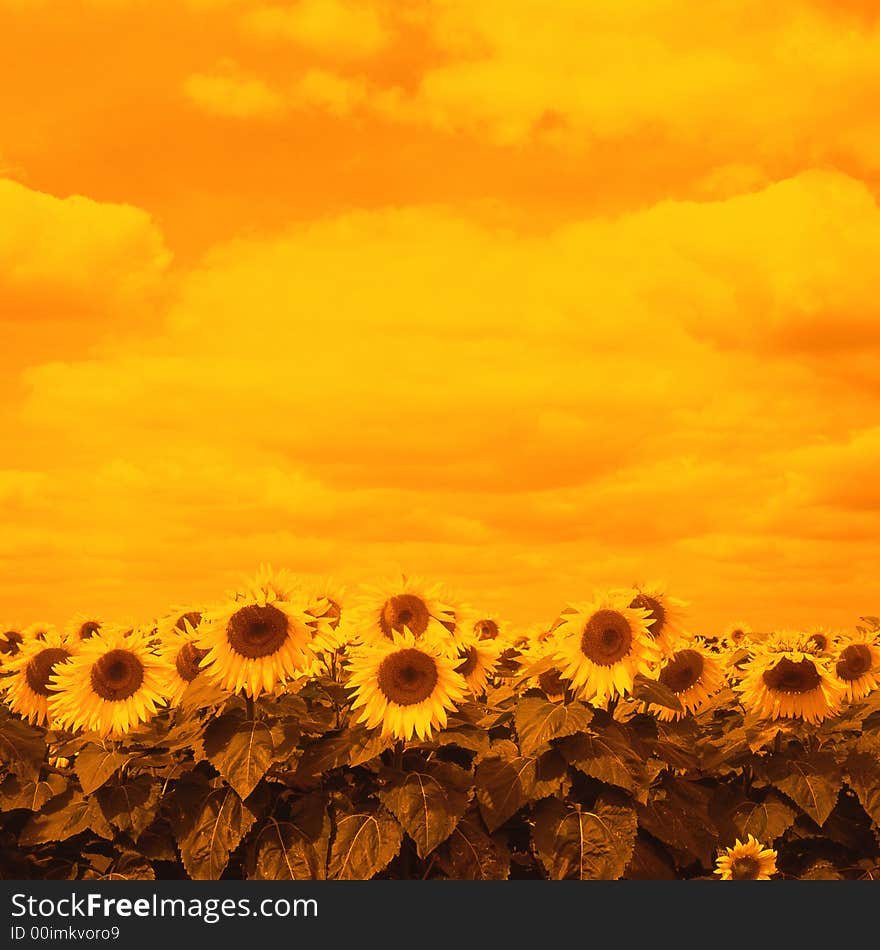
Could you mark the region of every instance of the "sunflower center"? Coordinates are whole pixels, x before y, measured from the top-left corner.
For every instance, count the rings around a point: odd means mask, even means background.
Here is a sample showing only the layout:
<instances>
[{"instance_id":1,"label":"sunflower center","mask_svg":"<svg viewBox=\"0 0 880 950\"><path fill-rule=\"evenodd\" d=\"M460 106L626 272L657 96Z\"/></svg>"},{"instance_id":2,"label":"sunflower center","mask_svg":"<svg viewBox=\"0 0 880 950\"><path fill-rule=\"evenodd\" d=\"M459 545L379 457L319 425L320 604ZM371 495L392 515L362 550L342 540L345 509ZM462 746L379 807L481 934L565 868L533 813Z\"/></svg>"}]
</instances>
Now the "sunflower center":
<instances>
[{"instance_id":1,"label":"sunflower center","mask_svg":"<svg viewBox=\"0 0 880 950\"><path fill-rule=\"evenodd\" d=\"M673 693L677 694L687 691L699 682L704 668L704 661L702 656L698 651L686 649L677 652L661 671L658 680Z\"/></svg>"},{"instance_id":2,"label":"sunflower center","mask_svg":"<svg viewBox=\"0 0 880 950\"><path fill-rule=\"evenodd\" d=\"M95 693L106 701L119 701L129 698L140 688L144 678L144 667L140 659L132 652L122 649L114 649L105 654L93 664L91 671L91 684Z\"/></svg>"},{"instance_id":3,"label":"sunflower center","mask_svg":"<svg viewBox=\"0 0 880 950\"><path fill-rule=\"evenodd\" d=\"M760 867L758 860L754 857L750 856L742 856L735 859L731 862L731 877L735 880L752 880L756 879L759 873Z\"/></svg>"},{"instance_id":4,"label":"sunflower center","mask_svg":"<svg viewBox=\"0 0 880 950\"><path fill-rule=\"evenodd\" d=\"M481 640L493 640L497 638L499 634L498 624L493 620L489 619L485 619L477 622L474 627L475 632Z\"/></svg>"},{"instance_id":5,"label":"sunflower center","mask_svg":"<svg viewBox=\"0 0 880 950\"><path fill-rule=\"evenodd\" d=\"M175 624L175 628L182 633L187 633L187 624L194 629L200 625L202 618L201 612L195 611L191 611L181 615Z\"/></svg>"},{"instance_id":6,"label":"sunflower center","mask_svg":"<svg viewBox=\"0 0 880 950\"><path fill-rule=\"evenodd\" d=\"M252 659L268 656L277 652L288 638L288 619L282 611L273 605L248 605L234 613L227 624L227 638L231 648L240 655Z\"/></svg>"},{"instance_id":7,"label":"sunflower center","mask_svg":"<svg viewBox=\"0 0 880 950\"><path fill-rule=\"evenodd\" d=\"M870 670L872 666L872 653L866 644L851 644L842 651L836 669L838 677L846 681L856 680Z\"/></svg>"},{"instance_id":8,"label":"sunflower center","mask_svg":"<svg viewBox=\"0 0 880 950\"><path fill-rule=\"evenodd\" d=\"M463 661L456 668L456 672L466 678L473 674L478 664L478 654L475 648L471 647L459 651L459 656Z\"/></svg>"},{"instance_id":9,"label":"sunflower center","mask_svg":"<svg viewBox=\"0 0 880 950\"><path fill-rule=\"evenodd\" d=\"M730 636L731 641L735 643L739 643L745 639L746 635L745 631L739 628L737 628L731 631Z\"/></svg>"},{"instance_id":10,"label":"sunflower center","mask_svg":"<svg viewBox=\"0 0 880 950\"><path fill-rule=\"evenodd\" d=\"M28 664L25 671L26 680L28 685L33 692L43 696L51 695L48 685L50 677L56 664L65 660L70 656L70 652L62 648L48 648L37 654Z\"/></svg>"},{"instance_id":11,"label":"sunflower center","mask_svg":"<svg viewBox=\"0 0 880 950\"><path fill-rule=\"evenodd\" d=\"M814 633L809 637L808 642L814 646L817 650L823 651L827 649L828 645L828 639L824 634L818 633Z\"/></svg>"},{"instance_id":12,"label":"sunflower center","mask_svg":"<svg viewBox=\"0 0 880 950\"><path fill-rule=\"evenodd\" d=\"M392 631L402 633L405 626L417 637L425 633L429 625L430 615L427 606L421 598L411 594L394 595L386 601L382 608L379 619L379 625L383 633L387 638L392 639Z\"/></svg>"},{"instance_id":13,"label":"sunflower center","mask_svg":"<svg viewBox=\"0 0 880 950\"><path fill-rule=\"evenodd\" d=\"M649 632L652 638L657 638L662 632L666 622L666 611L662 604L655 598L641 592L630 602L629 607L633 609L637 608L647 610L649 615L647 619Z\"/></svg>"},{"instance_id":14,"label":"sunflower center","mask_svg":"<svg viewBox=\"0 0 880 950\"><path fill-rule=\"evenodd\" d=\"M553 668L540 674L538 678L538 683L541 689L549 696L557 696L565 693L566 686L565 682L561 677L560 672L557 668Z\"/></svg>"},{"instance_id":15,"label":"sunflower center","mask_svg":"<svg viewBox=\"0 0 880 950\"><path fill-rule=\"evenodd\" d=\"M594 613L587 622L584 628L581 640L581 652L596 665L609 667L623 659L630 651L633 637L629 623L623 615L616 611L608 609L603 609Z\"/></svg>"},{"instance_id":16,"label":"sunflower center","mask_svg":"<svg viewBox=\"0 0 880 950\"><path fill-rule=\"evenodd\" d=\"M200 673L200 662L209 652L198 648L192 643L187 641L178 652L176 658L175 663L177 671L181 678L189 683Z\"/></svg>"},{"instance_id":17,"label":"sunflower center","mask_svg":"<svg viewBox=\"0 0 880 950\"><path fill-rule=\"evenodd\" d=\"M19 651L19 645L23 639L22 635L17 631L11 630L5 632L0 639L0 654L15 656Z\"/></svg>"},{"instance_id":18,"label":"sunflower center","mask_svg":"<svg viewBox=\"0 0 880 950\"><path fill-rule=\"evenodd\" d=\"M79 627L78 634L80 640L86 640L90 638L101 629L100 623L96 621L87 621Z\"/></svg>"},{"instance_id":19,"label":"sunflower center","mask_svg":"<svg viewBox=\"0 0 880 950\"><path fill-rule=\"evenodd\" d=\"M800 694L810 692L821 684L821 678L813 662L805 658L797 663L787 658L781 658L774 667L763 673L763 681L768 688L779 692Z\"/></svg>"},{"instance_id":20,"label":"sunflower center","mask_svg":"<svg viewBox=\"0 0 880 950\"><path fill-rule=\"evenodd\" d=\"M404 706L420 703L431 696L437 684L439 677L436 661L430 656L417 649L408 648L394 652L385 658L381 663L378 670L378 687L388 701Z\"/></svg>"}]
</instances>

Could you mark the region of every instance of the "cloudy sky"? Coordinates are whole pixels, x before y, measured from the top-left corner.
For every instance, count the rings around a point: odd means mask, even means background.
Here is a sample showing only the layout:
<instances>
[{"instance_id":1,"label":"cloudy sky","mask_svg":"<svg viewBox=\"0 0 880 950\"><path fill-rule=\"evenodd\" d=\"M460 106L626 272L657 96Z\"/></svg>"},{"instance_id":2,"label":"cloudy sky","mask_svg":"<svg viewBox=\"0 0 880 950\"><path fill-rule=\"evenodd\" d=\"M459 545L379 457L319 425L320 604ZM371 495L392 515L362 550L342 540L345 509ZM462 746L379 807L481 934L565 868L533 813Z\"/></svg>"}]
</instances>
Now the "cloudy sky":
<instances>
[{"instance_id":1,"label":"cloudy sky","mask_svg":"<svg viewBox=\"0 0 880 950\"><path fill-rule=\"evenodd\" d=\"M522 622L540 620L599 586L659 580L690 604L691 629L709 632L740 617L759 627L853 623L860 614L880 612L880 124L880 17L872 0L715 0L702 4L640 0L0 0L0 416L0 621L64 620L79 608L132 618L212 597L262 561L351 584L405 570L445 581L466 598Z\"/></svg>"}]
</instances>

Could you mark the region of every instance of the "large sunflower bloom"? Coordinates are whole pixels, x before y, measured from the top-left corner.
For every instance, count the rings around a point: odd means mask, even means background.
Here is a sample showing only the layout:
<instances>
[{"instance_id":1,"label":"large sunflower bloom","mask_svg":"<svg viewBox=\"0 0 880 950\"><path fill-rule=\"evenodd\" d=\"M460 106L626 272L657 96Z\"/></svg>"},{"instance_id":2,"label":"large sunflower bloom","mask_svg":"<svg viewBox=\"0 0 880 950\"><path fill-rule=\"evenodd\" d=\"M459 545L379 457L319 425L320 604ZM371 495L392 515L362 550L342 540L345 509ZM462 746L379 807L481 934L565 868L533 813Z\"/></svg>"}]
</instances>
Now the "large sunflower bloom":
<instances>
[{"instance_id":1,"label":"large sunflower bloom","mask_svg":"<svg viewBox=\"0 0 880 950\"><path fill-rule=\"evenodd\" d=\"M768 880L777 872L776 863L777 851L764 847L751 833L744 843L738 839L733 847L725 849L716 860L716 872L722 880Z\"/></svg>"},{"instance_id":2,"label":"large sunflower bloom","mask_svg":"<svg viewBox=\"0 0 880 950\"><path fill-rule=\"evenodd\" d=\"M835 670L837 677L845 686L848 698L852 701L861 700L880 685L880 649L874 636L870 634L855 634L844 642L836 658Z\"/></svg>"},{"instance_id":3,"label":"large sunflower bloom","mask_svg":"<svg viewBox=\"0 0 880 950\"><path fill-rule=\"evenodd\" d=\"M602 702L631 691L635 677L640 673L649 675L654 664L659 662L660 652L657 640L651 637L647 626L649 615L646 609L629 607L627 599L607 594L591 604L578 606L575 611L564 615L564 621L556 632L555 651L558 657L561 675L582 700Z\"/></svg>"},{"instance_id":4,"label":"large sunflower bloom","mask_svg":"<svg viewBox=\"0 0 880 950\"><path fill-rule=\"evenodd\" d=\"M682 712L654 704L649 705L650 711L663 721L677 720L688 714L699 712L724 685L725 677L721 665L697 640L683 646L666 661L659 672L658 680L673 693L682 705Z\"/></svg>"},{"instance_id":5,"label":"large sunflower bloom","mask_svg":"<svg viewBox=\"0 0 880 950\"><path fill-rule=\"evenodd\" d=\"M64 632L67 639L75 641L80 641L88 639L103 628L104 622L101 618L93 614L85 614L81 613L74 616L65 626Z\"/></svg>"},{"instance_id":6,"label":"large sunflower bloom","mask_svg":"<svg viewBox=\"0 0 880 950\"><path fill-rule=\"evenodd\" d=\"M760 717L769 719L786 718L801 718L809 722L817 723L835 714L839 709L846 688L830 669L830 660L805 650L800 638L785 634L775 634L753 651L745 668L743 678L736 688L741 691L743 705Z\"/></svg>"},{"instance_id":7,"label":"large sunflower bloom","mask_svg":"<svg viewBox=\"0 0 880 950\"><path fill-rule=\"evenodd\" d=\"M10 708L34 725L46 726L50 721L48 702L51 695L50 678L60 665L65 663L76 649L76 645L67 643L57 632L48 632L44 640L32 639L22 640L18 654L6 661L4 668L10 675L4 678L0 686L5 692L5 699Z\"/></svg>"},{"instance_id":8,"label":"large sunflower bloom","mask_svg":"<svg viewBox=\"0 0 880 950\"><path fill-rule=\"evenodd\" d=\"M309 648L313 632L308 623L313 619L306 612L305 598L287 599L294 591L263 569L250 589L238 592L235 599L206 614L194 641L195 647L207 652L200 664L211 680L230 692L244 691L249 697L256 699L263 693L273 693L307 669L315 658Z\"/></svg>"},{"instance_id":9,"label":"large sunflower bloom","mask_svg":"<svg viewBox=\"0 0 880 950\"><path fill-rule=\"evenodd\" d=\"M415 640L432 644L452 656L457 655L461 633L456 616L456 607L449 603L439 585L429 585L420 578L403 576L398 582L386 582L376 588L366 588L359 601L358 613L359 617L358 632L363 642L367 644L384 641L393 641L395 634L410 633Z\"/></svg>"},{"instance_id":10,"label":"large sunflower bloom","mask_svg":"<svg viewBox=\"0 0 880 950\"><path fill-rule=\"evenodd\" d=\"M352 710L362 709L359 720L372 729L381 725L383 734L407 741L415 736L425 740L430 739L434 731L444 729L449 715L465 697L467 686L465 680L455 669L455 660L424 640L419 641L409 632L401 634L394 632L390 641L379 642L361 647L351 658L349 688L356 690Z\"/></svg>"},{"instance_id":11,"label":"large sunflower bloom","mask_svg":"<svg viewBox=\"0 0 880 950\"><path fill-rule=\"evenodd\" d=\"M179 705L184 694L194 680L203 672L201 665L209 651L198 648L195 641L198 635L197 628L201 621L201 615L198 611L181 614L174 625L166 628L157 646L157 652L166 662L167 668L163 682L162 692L171 707ZM224 694L218 688L218 699Z\"/></svg>"},{"instance_id":12,"label":"large sunflower bloom","mask_svg":"<svg viewBox=\"0 0 880 950\"><path fill-rule=\"evenodd\" d=\"M121 737L155 715L160 704L164 705L161 686L167 675L167 663L150 649L145 631L106 627L80 644L78 651L69 662L57 667L50 685L53 694L49 700L49 714L63 728L97 732L103 737Z\"/></svg>"},{"instance_id":13,"label":"large sunflower bloom","mask_svg":"<svg viewBox=\"0 0 880 950\"><path fill-rule=\"evenodd\" d=\"M639 587L632 591L628 606L632 609L646 610L648 614L647 623L649 635L657 644L662 655L669 656L674 650L683 633L682 626L685 602L669 596L660 585L654 584Z\"/></svg>"}]
</instances>

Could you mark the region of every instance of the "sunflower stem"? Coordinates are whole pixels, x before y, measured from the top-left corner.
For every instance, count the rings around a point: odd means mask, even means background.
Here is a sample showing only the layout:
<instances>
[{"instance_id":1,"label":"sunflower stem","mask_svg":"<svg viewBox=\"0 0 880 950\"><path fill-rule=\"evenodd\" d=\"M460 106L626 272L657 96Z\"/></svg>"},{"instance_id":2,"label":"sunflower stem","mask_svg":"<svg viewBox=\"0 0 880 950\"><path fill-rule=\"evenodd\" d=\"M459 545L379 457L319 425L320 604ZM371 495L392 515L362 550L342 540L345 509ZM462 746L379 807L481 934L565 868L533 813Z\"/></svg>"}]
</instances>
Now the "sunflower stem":
<instances>
[{"instance_id":1,"label":"sunflower stem","mask_svg":"<svg viewBox=\"0 0 880 950\"><path fill-rule=\"evenodd\" d=\"M246 705L246 717L248 721L255 721L255 704L253 699L250 695L245 697Z\"/></svg>"}]
</instances>

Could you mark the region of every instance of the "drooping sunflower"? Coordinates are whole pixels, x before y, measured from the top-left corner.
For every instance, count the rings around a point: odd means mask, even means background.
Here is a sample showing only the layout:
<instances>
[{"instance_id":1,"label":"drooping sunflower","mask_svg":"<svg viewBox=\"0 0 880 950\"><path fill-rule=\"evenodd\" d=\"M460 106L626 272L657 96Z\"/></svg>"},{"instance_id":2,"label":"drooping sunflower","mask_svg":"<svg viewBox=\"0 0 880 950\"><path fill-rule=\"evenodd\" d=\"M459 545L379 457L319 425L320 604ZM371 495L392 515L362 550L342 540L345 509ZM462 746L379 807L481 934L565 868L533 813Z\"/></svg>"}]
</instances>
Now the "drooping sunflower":
<instances>
[{"instance_id":1,"label":"drooping sunflower","mask_svg":"<svg viewBox=\"0 0 880 950\"><path fill-rule=\"evenodd\" d=\"M353 710L362 710L359 720L372 729L381 725L383 733L404 741L417 736L425 741L447 725L448 715L466 697L467 685L463 677L455 669L456 662L434 644L424 639L418 640L409 632L401 633L393 632L390 640L377 641L361 646L351 657L349 687L354 690Z\"/></svg>"},{"instance_id":2,"label":"drooping sunflower","mask_svg":"<svg viewBox=\"0 0 880 950\"><path fill-rule=\"evenodd\" d=\"M400 581L383 583L380 587L367 588L359 599L358 612L358 633L365 644L393 640L395 634L411 633L415 640L432 644L452 656L456 656L463 630L456 634L459 626L456 614L456 606L449 602L440 585L430 585L420 578L403 576Z\"/></svg>"},{"instance_id":3,"label":"drooping sunflower","mask_svg":"<svg viewBox=\"0 0 880 950\"><path fill-rule=\"evenodd\" d=\"M804 650L802 634L776 633L753 649L745 666L742 681L735 687L741 691L744 706L762 718L801 718L809 722L819 723L838 711L846 688L835 675L829 659Z\"/></svg>"},{"instance_id":4,"label":"drooping sunflower","mask_svg":"<svg viewBox=\"0 0 880 950\"><path fill-rule=\"evenodd\" d=\"M498 667L503 645L496 640L481 640L474 638L462 645L459 651L459 662L455 669L464 679L471 692L476 696L480 696L484 694L489 681Z\"/></svg>"},{"instance_id":5,"label":"drooping sunflower","mask_svg":"<svg viewBox=\"0 0 880 950\"><path fill-rule=\"evenodd\" d=\"M71 660L56 668L50 683L49 714L63 728L97 732L102 738L123 736L153 717L165 702L162 696L163 683L168 675L168 663L149 648L147 631L107 626L81 643Z\"/></svg>"},{"instance_id":6,"label":"drooping sunflower","mask_svg":"<svg viewBox=\"0 0 880 950\"><path fill-rule=\"evenodd\" d=\"M167 664L166 674L163 680L162 694L167 699L169 706L177 707L190 685L202 673L201 664L209 652L198 647L195 642L198 635L198 627L201 622L201 613L190 611L179 616L173 626L166 627L157 647L157 651ZM217 688L218 698L224 694ZM209 699L209 692L205 693L205 699Z\"/></svg>"},{"instance_id":7,"label":"drooping sunflower","mask_svg":"<svg viewBox=\"0 0 880 950\"><path fill-rule=\"evenodd\" d=\"M648 614L647 626L650 637L656 642L663 656L668 656L675 650L677 642L683 634L682 624L684 614L685 602L669 596L661 585L653 584L637 587L632 591L628 605L632 609L646 610Z\"/></svg>"},{"instance_id":8,"label":"drooping sunflower","mask_svg":"<svg viewBox=\"0 0 880 950\"><path fill-rule=\"evenodd\" d=\"M11 627L7 627L0 635L0 665L15 656L19 652L23 637L22 632Z\"/></svg>"},{"instance_id":9,"label":"drooping sunflower","mask_svg":"<svg viewBox=\"0 0 880 950\"><path fill-rule=\"evenodd\" d=\"M312 631L311 648L314 653L331 653L343 647L347 638L347 616L348 612L345 608L345 590L330 581L326 581L323 585L308 592L306 612L310 618L309 625Z\"/></svg>"},{"instance_id":10,"label":"drooping sunflower","mask_svg":"<svg viewBox=\"0 0 880 950\"><path fill-rule=\"evenodd\" d=\"M9 675L0 682L0 689L4 690L7 703L12 710L35 725L46 726L50 721L48 702L51 695L49 684L54 671L70 658L77 646L67 643L57 631L47 632L44 640L32 639L21 640L18 653L4 664L4 669Z\"/></svg>"},{"instance_id":11,"label":"drooping sunflower","mask_svg":"<svg viewBox=\"0 0 880 950\"><path fill-rule=\"evenodd\" d=\"M576 606L575 612L568 613L556 632L555 649L562 678L569 681L570 688L582 699L602 703L607 699L627 693L632 689L635 676L640 673L650 675L652 668L661 659L658 641L650 635L648 627L649 614L647 609L628 607L630 598L608 594L598 597L593 603Z\"/></svg>"},{"instance_id":12,"label":"drooping sunflower","mask_svg":"<svg viewBox=\"0 0 880 950\"><path fill-rule=\"evenodd\" d=\"M674 721L701 710L725 683L724 671L718 661L697 639L680 645L678 650L664 662L657 679L676 696L683 708L679 711L651 703L648 709L662 721Z\"/></svg>"},{"instance_id":13,"label":"drooping sunflower","mask_svg":"<svg viewBox=\"0 0 880 950\"><path fill-rule=\"evenodd\" d=\"M79 641L86 640L101 630L105 623L103 619L93 614L85 614L81 613L76 615L66 624L64 629L65 637L70 640Z\"/></svg>"},{"instance_id":14,"label":"drooping sunflower","mask_svg":"<svg viewBox=\"0 0 880 950\"><path fill-rule=\"evenodd\" d=\"M283 687L288 679L297 678L315 660L309 646L313 633L309 623L313 618L306 613L307 601L298 588L287 586L285 577L275 578L262 569L250 587L236 593L236 598L205 614L194 641L195 647L207 653L200 663L210 679L230 692L242 691L254 700L264 693L272 693Z\"/></svg>"},{"instance_id":15,"label":"drooping sunflower","mask_svg":"<svg viewBox=\"0 0 880 950\"><path fill-rule=\"evenodd\" d=\"M765 847L750 833L745 843L737 839L734 846L721 852L716 861L716 872L722 880L769 880L777 871L776 865L777 851Z\"/></svg>"},{"instance_id":16,"label":"drooping sunflower","mask_svg":"<svg viewBox=\"0 0 880 950\"><path fill-rule=\"evenodd\" d=\"M865 697L880 685L880 652L875 635L868 633L856 633L843 642L836 658L835 672L837 677L845 686L847 695L850 701L856 701Z\"/></svg>"}]
</instances>

